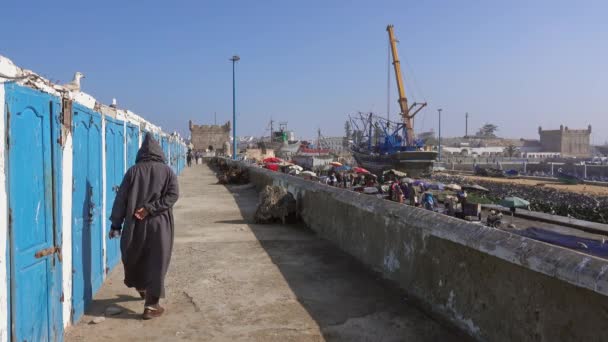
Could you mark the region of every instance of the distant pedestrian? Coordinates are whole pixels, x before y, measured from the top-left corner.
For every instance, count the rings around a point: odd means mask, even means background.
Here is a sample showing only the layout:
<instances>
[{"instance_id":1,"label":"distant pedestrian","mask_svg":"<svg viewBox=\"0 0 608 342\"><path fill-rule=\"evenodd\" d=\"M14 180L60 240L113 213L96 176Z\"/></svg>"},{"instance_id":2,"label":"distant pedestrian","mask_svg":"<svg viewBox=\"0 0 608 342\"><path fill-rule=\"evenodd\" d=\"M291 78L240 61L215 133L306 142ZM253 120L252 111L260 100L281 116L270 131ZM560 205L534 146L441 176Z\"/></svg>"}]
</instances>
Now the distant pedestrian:
<instances>
[{"instance_id":1,"label":"distant pedestrian","mask_svg":"<svg viewBox=\"0 0 608 342\"><path fill-rule=\"evenodd\" d=\"M150 319L161 316L165 310L159 305L159 299L165 295L164 281L169 265L174 241L174 224L172 208L179 196L177 177L165 162L165 156L158 142L147 134L137 154L136 164L129 169L125 175L115 199L110 219L112 224L109 236L113 238L122 235L120 244L125 277L124 282L127 287L136 289L145 301L143 319Z\"/></svg>"},{"instance_id":2,"label":"distant pedestrian","mask_svg":"<svg viewBox=\"0 0 608 342\"><path fill-rule=\"evenodd\" d=\"M192 152L190 151L188 151L187 156L187 166L190 167L191 167L192 161Z\"/></svg>"},{"instance_id":3,"label":"distant pedestrian","mask_svg":"<svg viewBox=\"0 0 608 342\"><path fill-rule=\"evenodd\" d=\"M418 187L413 185L413 183L409 183L408 186L408 194L410 201L410 205L415 206L419 206L419 191Z\"/></svg>"},{"instance_id":4,"label":"distant pedestrian","mask_svg":"<svg viewBox=\"0 0 608 342\"><path fill-rule=\"evenodd\" d=\"M398 181L397 183L396 181L391 184L390 189L391 200L402 204L404 199L402 190Z\"/></svg>"},{"instance_id":5,"label":"distant pedestrian","mask_svg":"<svg viewBox=\"0 0 608 342\"><path fill-rule=\"evenodd\" d=\"M334 172L332 172L329 177L328 184L332 186L336 186L337 184L337 180L336 176Z\"/></svg>"}]
</instances>

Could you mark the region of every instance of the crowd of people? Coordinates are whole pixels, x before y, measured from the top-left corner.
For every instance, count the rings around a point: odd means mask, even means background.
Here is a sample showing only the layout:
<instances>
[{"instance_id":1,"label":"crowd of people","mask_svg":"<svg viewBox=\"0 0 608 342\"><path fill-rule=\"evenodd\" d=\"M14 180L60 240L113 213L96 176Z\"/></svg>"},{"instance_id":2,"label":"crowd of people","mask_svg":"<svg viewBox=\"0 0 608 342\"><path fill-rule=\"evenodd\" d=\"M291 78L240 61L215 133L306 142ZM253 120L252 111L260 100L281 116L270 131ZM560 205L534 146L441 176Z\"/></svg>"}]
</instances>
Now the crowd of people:
<instances>
[{"instance_id":1,"label":"crowd of people","mask_svg":"<svg viewBox=\"0 0 608 342\"><path fill-rule=\"evenodd\" d=\"M352 190L358 192L362 192L392 201L447 214L453 216L459 216L467 202L467 192L461 189L452 189L455 190L443 198L443 206L440 205L440 201L434 193L430 191L433 185L423 181L405 177L400 178L396 175L391 173L383 175L379 180L377 176L370 173L364 173L342 172L330 171L328 175L319 177L320 182L328 185Z\"/></svg>"}]
</instances>

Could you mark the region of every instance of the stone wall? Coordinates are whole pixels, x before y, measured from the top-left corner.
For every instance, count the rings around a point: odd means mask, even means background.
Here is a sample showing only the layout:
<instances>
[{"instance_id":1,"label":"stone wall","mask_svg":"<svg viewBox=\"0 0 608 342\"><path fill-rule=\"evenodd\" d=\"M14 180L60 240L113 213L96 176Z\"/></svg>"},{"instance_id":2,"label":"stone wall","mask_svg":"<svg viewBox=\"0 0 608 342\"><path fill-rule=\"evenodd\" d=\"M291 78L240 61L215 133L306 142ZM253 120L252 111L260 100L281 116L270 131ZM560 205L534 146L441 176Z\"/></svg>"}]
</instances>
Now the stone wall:
<instances>
[{"instance_id":1,"label":"stone wall","mask_svg":"<svg viewBox=\"0 0 608 342\"><path fill-rule=\"evenodd\" d=\"M298 211L304 222L320 236L328 240L389 280L398 284L408 294L403 303L415 303L437 318L456 325L478 340L497 341L561 341L602 340L603 334L597 329L605 323L608 307L608 261L512 234L508 232L470 223L416 208L262 169L249 166L250 180L259 188L271 184L284 186L297 200Z\"/></svg>"},{"instance_id":2,"label":"stone wall","mask_svg":"<svg viewBox=\"0 0 608 342\"><path fill-rule=\"evenodd\" d=\"M189 127L191 134L191 141L194 151L201 151L203 152L210 148L209 146L213 147L213 150L223 153L226 153L230 151L225 151L227 143L230 146L230 134L231 126L229 121L223 125L194 125L191 120L189 123Z\"/></svg>"},{"instance_id":3,"label":"stone wall","mask_svg":"<svg viewBox=\"0 0 608 342\"><path fill-rule=\"evenodd\" d=\"M542 130L541 126L539 129L540 141L544 152L560 152L564 156L585 157L589 157L591 153L590 144L591 125L586 129L578 129L572 130L561 125L559 130Z\"/></svg>"}]
</instances>

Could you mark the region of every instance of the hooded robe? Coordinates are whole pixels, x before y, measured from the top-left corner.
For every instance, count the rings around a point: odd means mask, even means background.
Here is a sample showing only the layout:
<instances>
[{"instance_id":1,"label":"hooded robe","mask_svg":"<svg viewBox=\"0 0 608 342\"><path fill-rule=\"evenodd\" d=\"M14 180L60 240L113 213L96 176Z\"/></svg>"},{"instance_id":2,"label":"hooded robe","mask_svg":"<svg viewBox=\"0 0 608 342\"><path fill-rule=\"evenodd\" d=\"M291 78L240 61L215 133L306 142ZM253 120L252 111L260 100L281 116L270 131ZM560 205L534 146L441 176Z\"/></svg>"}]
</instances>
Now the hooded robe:
<instances>
[{"instance_id":1,"label":"hooded robe","mask_svg":"<svg viewBox=\"0 0 608 342\"><path fill-rule=\"evenodd\" d=\"M122 228L122 234L120 244L124 269L126 286L138 289L145 289L147 294L156 297L164 297L164 280L170 261L174 237L174 224L172 208L179 196L177 177L169 166L165 164L165 156L159 144L151 135L147 134L136 156L136 164L129 169L124 177L115 199L110 219L114 230ZM140 208L145 208L149 214L142 220L138 220L133 214Z\"/></svg>"}]
</instances>

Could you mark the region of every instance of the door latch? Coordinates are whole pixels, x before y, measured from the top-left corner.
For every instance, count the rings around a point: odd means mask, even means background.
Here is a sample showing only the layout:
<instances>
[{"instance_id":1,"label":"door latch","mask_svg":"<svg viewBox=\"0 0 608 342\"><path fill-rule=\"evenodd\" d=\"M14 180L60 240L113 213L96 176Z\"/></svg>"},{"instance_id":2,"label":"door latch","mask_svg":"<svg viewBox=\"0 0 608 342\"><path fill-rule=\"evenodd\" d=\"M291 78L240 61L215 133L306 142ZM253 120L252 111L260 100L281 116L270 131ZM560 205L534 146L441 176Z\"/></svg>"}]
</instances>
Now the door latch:
<instances>
[{"instance_id":1,"label":"door latch","mask_svg":"<svg viewBox=\"0 0 608 342\"><path fill-rule=\"evenodd\" d=\"M48 248L40 250L35 253L35 258L39 259L40 258L57 253L59 257L59 261L62 261L61 251L61 247L53 246Z\"/></svg>"}]
</instances>

